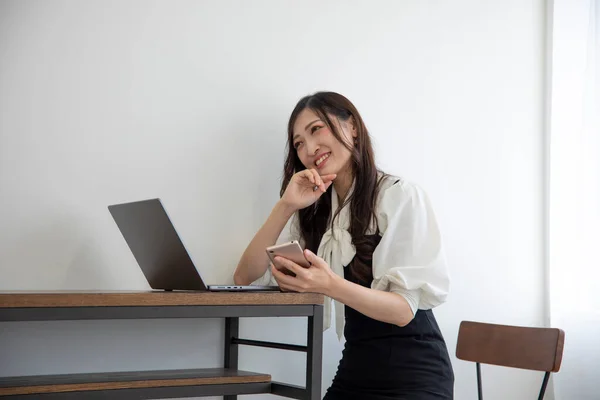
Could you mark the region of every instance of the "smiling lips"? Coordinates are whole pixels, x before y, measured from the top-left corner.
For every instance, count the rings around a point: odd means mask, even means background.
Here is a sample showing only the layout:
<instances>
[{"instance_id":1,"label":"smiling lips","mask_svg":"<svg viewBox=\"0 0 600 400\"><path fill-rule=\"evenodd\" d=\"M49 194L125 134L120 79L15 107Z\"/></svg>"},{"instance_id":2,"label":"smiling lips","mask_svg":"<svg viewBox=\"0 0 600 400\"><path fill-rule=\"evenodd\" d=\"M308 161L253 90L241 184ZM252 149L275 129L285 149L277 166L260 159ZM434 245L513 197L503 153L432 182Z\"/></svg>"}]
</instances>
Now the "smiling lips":
<instances>
[{"instance_id":1,"label":"smiling lips","mask_svg":"<svg viewBox=\"0 0 600 400\"><path fill-rule=\"evenodd\" d=\"M315 162L316 167L320 169L321 168L325 165L331 153L329 152L330 153L326 153L320 156Z\"/></svg>"}]
</instances>

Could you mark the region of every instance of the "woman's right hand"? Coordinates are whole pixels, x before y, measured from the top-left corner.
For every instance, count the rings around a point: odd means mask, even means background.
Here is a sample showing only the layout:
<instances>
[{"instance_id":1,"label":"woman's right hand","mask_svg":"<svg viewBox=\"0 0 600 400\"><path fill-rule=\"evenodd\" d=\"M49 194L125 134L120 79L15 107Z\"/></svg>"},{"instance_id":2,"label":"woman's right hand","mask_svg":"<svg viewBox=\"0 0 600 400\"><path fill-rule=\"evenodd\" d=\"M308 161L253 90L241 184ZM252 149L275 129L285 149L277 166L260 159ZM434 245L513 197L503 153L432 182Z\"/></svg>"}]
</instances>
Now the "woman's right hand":
<instances>
[{"instance_id":1,"label":"woman's right hand","mask_svg":"<svg viewBox=\"0 0 600 400\"><path fill-rule=\"evenodd\" d=\"M336 178L336 174L332 174L320 176L315 169L306 169L293 175L281 199L285 205L295 210L299 210L307 207L313 204L323 195Z\"/></svg>"}]
</instances>

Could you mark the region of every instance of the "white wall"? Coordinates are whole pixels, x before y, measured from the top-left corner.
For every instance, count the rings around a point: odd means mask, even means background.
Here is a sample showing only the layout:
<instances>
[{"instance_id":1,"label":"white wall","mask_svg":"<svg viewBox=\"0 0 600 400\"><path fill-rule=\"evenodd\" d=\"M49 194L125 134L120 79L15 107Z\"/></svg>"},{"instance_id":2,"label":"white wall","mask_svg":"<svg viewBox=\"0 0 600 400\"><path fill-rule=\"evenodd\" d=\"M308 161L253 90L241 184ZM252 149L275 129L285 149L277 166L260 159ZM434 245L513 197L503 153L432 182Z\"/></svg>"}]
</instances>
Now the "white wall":
<instances>
[{"instance_id":1,"label":"white wall","mask_svg":"<svg viewBox=\"0 0 600 400\"><path fill-rule=\"evenodd\" d=\"M444 232L453 281L452 295L436 312L453 358L459 322L464 319L538 326L544 323L542 191L544 12L543 0L384 1L25 1L2 1L0 7L0 289L144 289L148 286L106 208L107 204L160 196L207 282L218 283L229 278L239 256L276 201L281 173L287 118L298 98L319 89L340 91L356 103L371 130L380 166L425 186L434 203ZM217 320L0 323L0 375L211 366L220 364L223 324ZM485 399L525 399L534 397L541 381L540 374L483 366ZM303 385L303 355L244 348L241 352L241 368L272 373L275 379ZM304 342L305 321L297 319L243 320L241 330L246 337ZM475 365L454 359L457 399L476 399ZM325 332L323 390L330 384L342 349L332 331Z\"/></svg>"},{"instance_id":2,"label":"white wall","mask_svg":"<svg viewBox=\"0 0 600 400\"><path fill-rule=\"evenodd\" d=\"M600 365L600 299L597 294L600 289L600 270L593 264L597 257L600 226L600 0L554 0L552 16L552 85L550 131L551 144L550 151L549 242L551 323L563 329L566 335L561 371L555 380L555 398L562 400L590 400L598 398L598 369Z\"/></svg>"}]
</instances>

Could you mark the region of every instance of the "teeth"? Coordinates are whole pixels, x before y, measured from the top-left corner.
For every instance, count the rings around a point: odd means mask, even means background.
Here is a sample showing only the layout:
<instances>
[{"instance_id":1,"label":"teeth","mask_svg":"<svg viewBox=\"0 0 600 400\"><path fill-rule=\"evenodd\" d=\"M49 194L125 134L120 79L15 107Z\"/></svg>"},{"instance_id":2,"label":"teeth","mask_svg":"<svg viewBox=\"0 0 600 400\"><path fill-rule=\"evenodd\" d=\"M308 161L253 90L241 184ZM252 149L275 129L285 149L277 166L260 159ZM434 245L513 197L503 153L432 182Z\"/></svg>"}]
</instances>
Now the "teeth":
<instances>
[{"instance_id":1,"label":"teeth","mask_svg":"<svg viewBox=\"0 0 600 400\"><path fill-rule=\"evenodd\" d=\"M329 154L327 154L318 159L315 163L317 166L321 164L325 159L329 157Z\"/></svg>"}]
</instances>

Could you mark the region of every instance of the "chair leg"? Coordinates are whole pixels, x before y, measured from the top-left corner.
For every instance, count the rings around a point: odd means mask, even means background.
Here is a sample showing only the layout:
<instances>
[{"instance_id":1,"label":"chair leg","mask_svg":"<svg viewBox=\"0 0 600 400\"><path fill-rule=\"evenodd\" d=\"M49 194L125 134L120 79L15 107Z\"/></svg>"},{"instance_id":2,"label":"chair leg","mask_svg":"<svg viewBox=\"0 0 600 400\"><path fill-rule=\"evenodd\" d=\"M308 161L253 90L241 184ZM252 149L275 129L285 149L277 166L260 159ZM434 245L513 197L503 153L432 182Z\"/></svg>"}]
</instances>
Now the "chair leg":
<instances>
[{"instance_id":1,"label":"chair leg","mask_svg":"<svg viewBox=\"0 0 600 400\"><path fill-rule=\"evenodd\" d=\"M544 397L550 374L550 372L546 372L544 376L544 377L538 400L542 400Z\"/></svg>"},{"instance_id":2,"label":"chair leg","mask_svg":"<svg viewBox=\"0 0 600 400\"><path fill-rule=\"evenodd\" d=\"M480 363L476 363L477 375L478 394L478 399L481 400L482 400L482 389L481 372L481 368Z\"/></svg>"}]
</instances>

